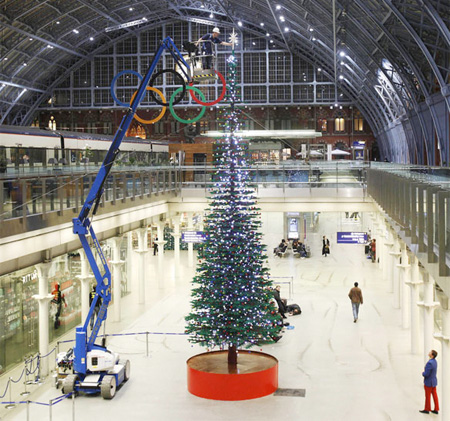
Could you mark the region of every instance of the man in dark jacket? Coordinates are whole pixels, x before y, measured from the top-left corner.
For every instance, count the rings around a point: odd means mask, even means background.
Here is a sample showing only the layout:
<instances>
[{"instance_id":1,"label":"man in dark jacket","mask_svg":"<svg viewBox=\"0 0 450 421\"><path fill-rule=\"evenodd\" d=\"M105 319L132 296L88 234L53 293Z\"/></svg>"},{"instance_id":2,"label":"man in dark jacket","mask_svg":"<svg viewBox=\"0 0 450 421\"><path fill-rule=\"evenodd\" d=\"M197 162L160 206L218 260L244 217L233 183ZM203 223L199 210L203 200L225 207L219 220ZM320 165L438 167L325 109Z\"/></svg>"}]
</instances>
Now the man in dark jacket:
<instances>
[{"instance_id":1,"label":"man in dark jacket","mask_svg":"<svg viewBox=\"0 0 450 421\"><path fill-rule=\"evenodd\" d=\"M359 310L360 303L361 304L363 304L363 298L361 289L358 286L358 282L355 282L353 287L350 291L348 295L352 303L352 307L354 319L354 324L358 320Z\"/></svg>"},{"instance_id":2,"label":"man in dark jacket","mask_svg":"<svg viewBox=\"0 0 450 421\"><path fill-rule=\"evenodd\" d=\"M437 372L437 363L436 359L437 355L437 351L431 350L428 355L430 359L429 359L422 374L424 378L425 399L425 409L418 412L427 414L431 411L431 412L438 415L439 407L438 397L436 392L437 380L436 374ZM431 409L431 396L432 394L435 408L432 412Z\"/></svg>"}]
</instances>

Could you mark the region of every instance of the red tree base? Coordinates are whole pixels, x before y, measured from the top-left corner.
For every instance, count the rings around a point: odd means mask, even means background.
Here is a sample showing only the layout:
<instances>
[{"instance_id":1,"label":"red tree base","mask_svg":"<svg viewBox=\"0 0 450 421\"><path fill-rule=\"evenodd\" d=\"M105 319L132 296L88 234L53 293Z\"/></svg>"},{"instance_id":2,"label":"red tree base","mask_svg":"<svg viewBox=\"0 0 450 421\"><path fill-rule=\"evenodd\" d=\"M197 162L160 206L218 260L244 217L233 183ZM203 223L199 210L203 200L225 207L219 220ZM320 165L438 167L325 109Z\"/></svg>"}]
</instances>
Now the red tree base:
<instances>
[{"instance_id":1,"label":"red tree base","mask_svg":"<svg viewBox=\"0 0 450 421\"><path fill-rule=\"evenodd\" d=\"M218 351L203 353L190 358L187 362L188 391L195 396L210 399L231 401L253 399L269 395L275 392L278 387L278 362L276 358L265 353L239 350L237 369L233 366L229 366L227 361L228 351Z\"/></svg>"}]
</instances>

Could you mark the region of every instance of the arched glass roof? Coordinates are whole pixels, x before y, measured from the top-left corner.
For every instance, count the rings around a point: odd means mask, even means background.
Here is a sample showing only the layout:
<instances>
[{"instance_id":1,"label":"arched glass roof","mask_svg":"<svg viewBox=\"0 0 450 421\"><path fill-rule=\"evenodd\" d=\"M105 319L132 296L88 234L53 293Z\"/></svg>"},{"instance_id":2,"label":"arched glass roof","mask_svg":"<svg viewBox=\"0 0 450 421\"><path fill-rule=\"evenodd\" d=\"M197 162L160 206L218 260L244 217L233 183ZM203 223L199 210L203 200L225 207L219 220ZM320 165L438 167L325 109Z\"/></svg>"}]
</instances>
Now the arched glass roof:
<instances>
[{"instance_id":1,"label":"arched glass roof","mask_svg":"<svg viewBox=\"0 0 450 421\"><path fill-rule=\"evenodd\" d=\"M324 75L336 83L336 87L355 103L377 133L396 119L414 112L437 91L442 91L449 110L450 38L450 2L446 0L282 0L215 0L205 1L183 0L148 0L144 1L102 0L64 0L46 1L24 0L7 0L2 3L0 19L0 121L15 124L29 124L36 106L48 97L48 93L78 67L117 42L141 31L175 21L191 21L207 25L234 28L241 32L263 37L269 36L279 46L306 61L322 69Z\"/></svg>"}]
</instances>

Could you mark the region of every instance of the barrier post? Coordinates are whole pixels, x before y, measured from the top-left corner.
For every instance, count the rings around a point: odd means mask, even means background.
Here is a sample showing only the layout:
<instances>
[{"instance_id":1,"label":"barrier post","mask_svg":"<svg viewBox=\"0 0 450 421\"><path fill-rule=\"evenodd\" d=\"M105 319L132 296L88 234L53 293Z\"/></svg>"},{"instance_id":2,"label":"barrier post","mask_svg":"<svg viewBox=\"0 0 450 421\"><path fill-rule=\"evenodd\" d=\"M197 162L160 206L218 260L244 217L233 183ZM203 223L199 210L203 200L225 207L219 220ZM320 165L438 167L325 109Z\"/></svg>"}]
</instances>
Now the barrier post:
<instances>
[{"instance_id":1,"label":"barrier post","mask_svg":"<svg viewBox=\"0 0 450 421\"><path fill-rule=\"evenodd\" d=\"M9 402L11 402L4 407L7 409L12 409L16 407L15 403L13 403L12 398L12 379L10 376L8 381L9 391Z\"/></svg>"},{"instance_id":2,"label":"barrier post","mask_svg":"<svg viewBox=\"0 0 450 421\"><path fill-rule=\"evenodd\" d=\"M75 392L72 392L72 421L75 421Z\"/></svg>"},{"instance_id":3,"label":"barrier post","mask_svg":"<svg viewBox=\"0 0 450 421\"><path fill-rule=\"evenodd\" d=\"M148 340L149 336L149 332L146 332L146 357L150 356L149 355L149 345Z\"/></svg>"},{"instance_id":4,"label":"barrier post","mask_svg":"<svg viewBox=\"0 0 450 421\"><path fill-rule=\"evenodd\" d=\"M52 399L50 399L49 402L49 421L52 421Z\"/></svg>"},{"instance_id":5,"label":"barrier post","mask_svg":"<svg viewBox=\"0 0 450 421\"><path fill-rule=\"evenodd\" d=\"M30 418L29 417L30 413L29 415L29 410L30 402L28 399L26 402L26 406L27 410L26 408L27 417L27 421L29 421Z\"/></svg>"},{"instance_id":6,"label":"barrier post","mask_svg":"<svg viewBox=\"0 0 450 421\"><path fill-rule=\"evenodd\" d=\"M41 379L40 371L41 371L40 357L40 353L38 353L37 356L37 363L38 365L37 370L37 374L35 379L35 383L38 384L42 384Z\"/></svg>"},{"instance_id":7,"label":"barrier post","mask_svg":"<svg viewBox=\"0 0 450 421\"><path fill-rule=\"evenodd\" d=\"M24 389L24 391L19 394L22 396L27 396L31 393L29 392L28 392L26 387L28 383L28 371L29 371L27 367L27 361L26 357L24 362L25 368L24 367L25 372Z\"/></svg>"}]
</instances>

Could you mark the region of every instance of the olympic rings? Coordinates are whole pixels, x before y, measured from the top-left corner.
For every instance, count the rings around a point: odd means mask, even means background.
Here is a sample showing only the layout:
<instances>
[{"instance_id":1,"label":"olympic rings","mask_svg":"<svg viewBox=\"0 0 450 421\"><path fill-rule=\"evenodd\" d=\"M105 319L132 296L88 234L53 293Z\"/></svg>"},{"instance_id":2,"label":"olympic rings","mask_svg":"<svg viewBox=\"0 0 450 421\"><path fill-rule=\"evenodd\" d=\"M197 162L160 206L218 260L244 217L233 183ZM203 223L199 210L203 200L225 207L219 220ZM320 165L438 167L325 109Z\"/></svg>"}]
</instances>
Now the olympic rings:
<instances>
[{"instance_id":1,"label":"olympic rings","mask_svg":"<svg viewBox=\"0 0 450 421\"><path fill-rule=\"evenodd\" d=\"M178 79L181 83L178 84L181 85L182 89L182 95L174 101L173 105L175 105L182 101L184 97L186 90L186 85L185 81L181 75L177 72L175 70L169 69L165 69L163 70L158 72L154 74L151 78L149 82L149 85L153 87L157 77L165 73L168 73L173 74L174 80L174 85L175 83L175 79ZM167 106L170 104L163 102L162 102L151 92L151 96L156 103L163 106Z\"/></svg>"},{"instance_id":2,"label":"olympic rings","mask_svg":"<svg viewBox=\"0 0 450 421\"><path fill-rule=\"evenodd\" d=\"M166 98L160 90L151 86L147 86L146 90L150 91L152 97L156 103L163 106L160 114L155 119L147 120L140 117L135 113L134 118L138 121L144 124L153 124L162 119L165 114L168 105L172 115L177 120L182 123L189 124L194 123L203 117L207 106L213 106L222 100L226 93L226 82L224 76L219 72L215 70L214 71L222 82L222 90L220 95L215 101L209 102L205 102L206 99L204 94L197 88L193 86L193 82L187 85L179 73L173 70L168 69L156 73L150 81L150 85L155 82L156 77L164 73L175 73L174 77L178 76L182 81L182 86L175 90L170 98L169 103L166 102ZM180 118L175 112L173 106L179 103L184 97L186 89L191 91L190 95L193 101L203 106L203 108L197 117L189 120ZM114 87L119 77L128 73L136 76L141 82L143 78L139 73L133 70L124 70L115 75L112 80L110 89L113 100L119 105L128 108L138 92L134 92L129 103L124 103L118 99L114 91ZM194 91L200 96L201 100L196 97ZM154 93L158 94L162 101L158 99ZM181 91L183 94L176 98Z\"/></svg>"},{"instance_id":3,"label":"olympic rings","mask_svg":"<svg viewBox=\"0 0 450 421\"><path fill-rule=\"evenodd\" d=\"M193 100L197 103L204 106L212 106L216 104L221 101L224 97L226 92L226 82L224 77L221 73L216 70L214 70L220 79L222 83L222 91L220 96L214 101L207 103L209 102L203 102L196 98L196 97L192 90L190 91L190 95ZM192 81L189 86L193 86L193 82Z\"/></svg>"},{"instance_id":4,"label":"olympic rings","mask_svg":"<svg viewBox=\"0 0 450 421\"><path fill-rule=\"evenodd\" d=\"M172 114L175 119L182 123L189 124L193 123L199 120L204 114L206 110L206 107L203 107L201 111L198 116L190 120L186 120L179 117L178 117L173 108L173 100L176 95L184 88L180 87L173 93L170 99L169 103L169 107ZM197 88L190 86L186 86L186 89L196 91L204 101L206 99L203 93Z\"/></svg>"},{"instance_id":5,"label":"olympic rings","mask_svg":"<svg viewBox=\"0 0 450 421\"><path fill-rule=\"evenodd\" d=\"M136 111L134 117L135 119L140 122L144 124L153 124L157 122L162 119L165 114L167 107L163 106L161 113L154 119L149 120L145 120L138 116ZM161 97L164 102L166 101L165 97L161 91L156 88L147 85L146 90L155 92ZM130 100L130 104L131 104L136 95L138 91L136 90L133 94Z\"/></svg>"},{"instance_id":6,"label":"olympic rings","mask_svg":"<svg viewBox=\"0 0 450 421\"><path fill-rule=\"evenodd\" d=\"M129 104L124 103L117 98L114 91L114 87L115 83L119 77L123 75L123 74L130 73L138 77L141 82L143 78L138 72L137 72L133 70L125 70L120 72L113 78L113 79L111 83L111 94L114 101L118 104L124 107L129 107Z\"/></svg>"}]
</instances>

